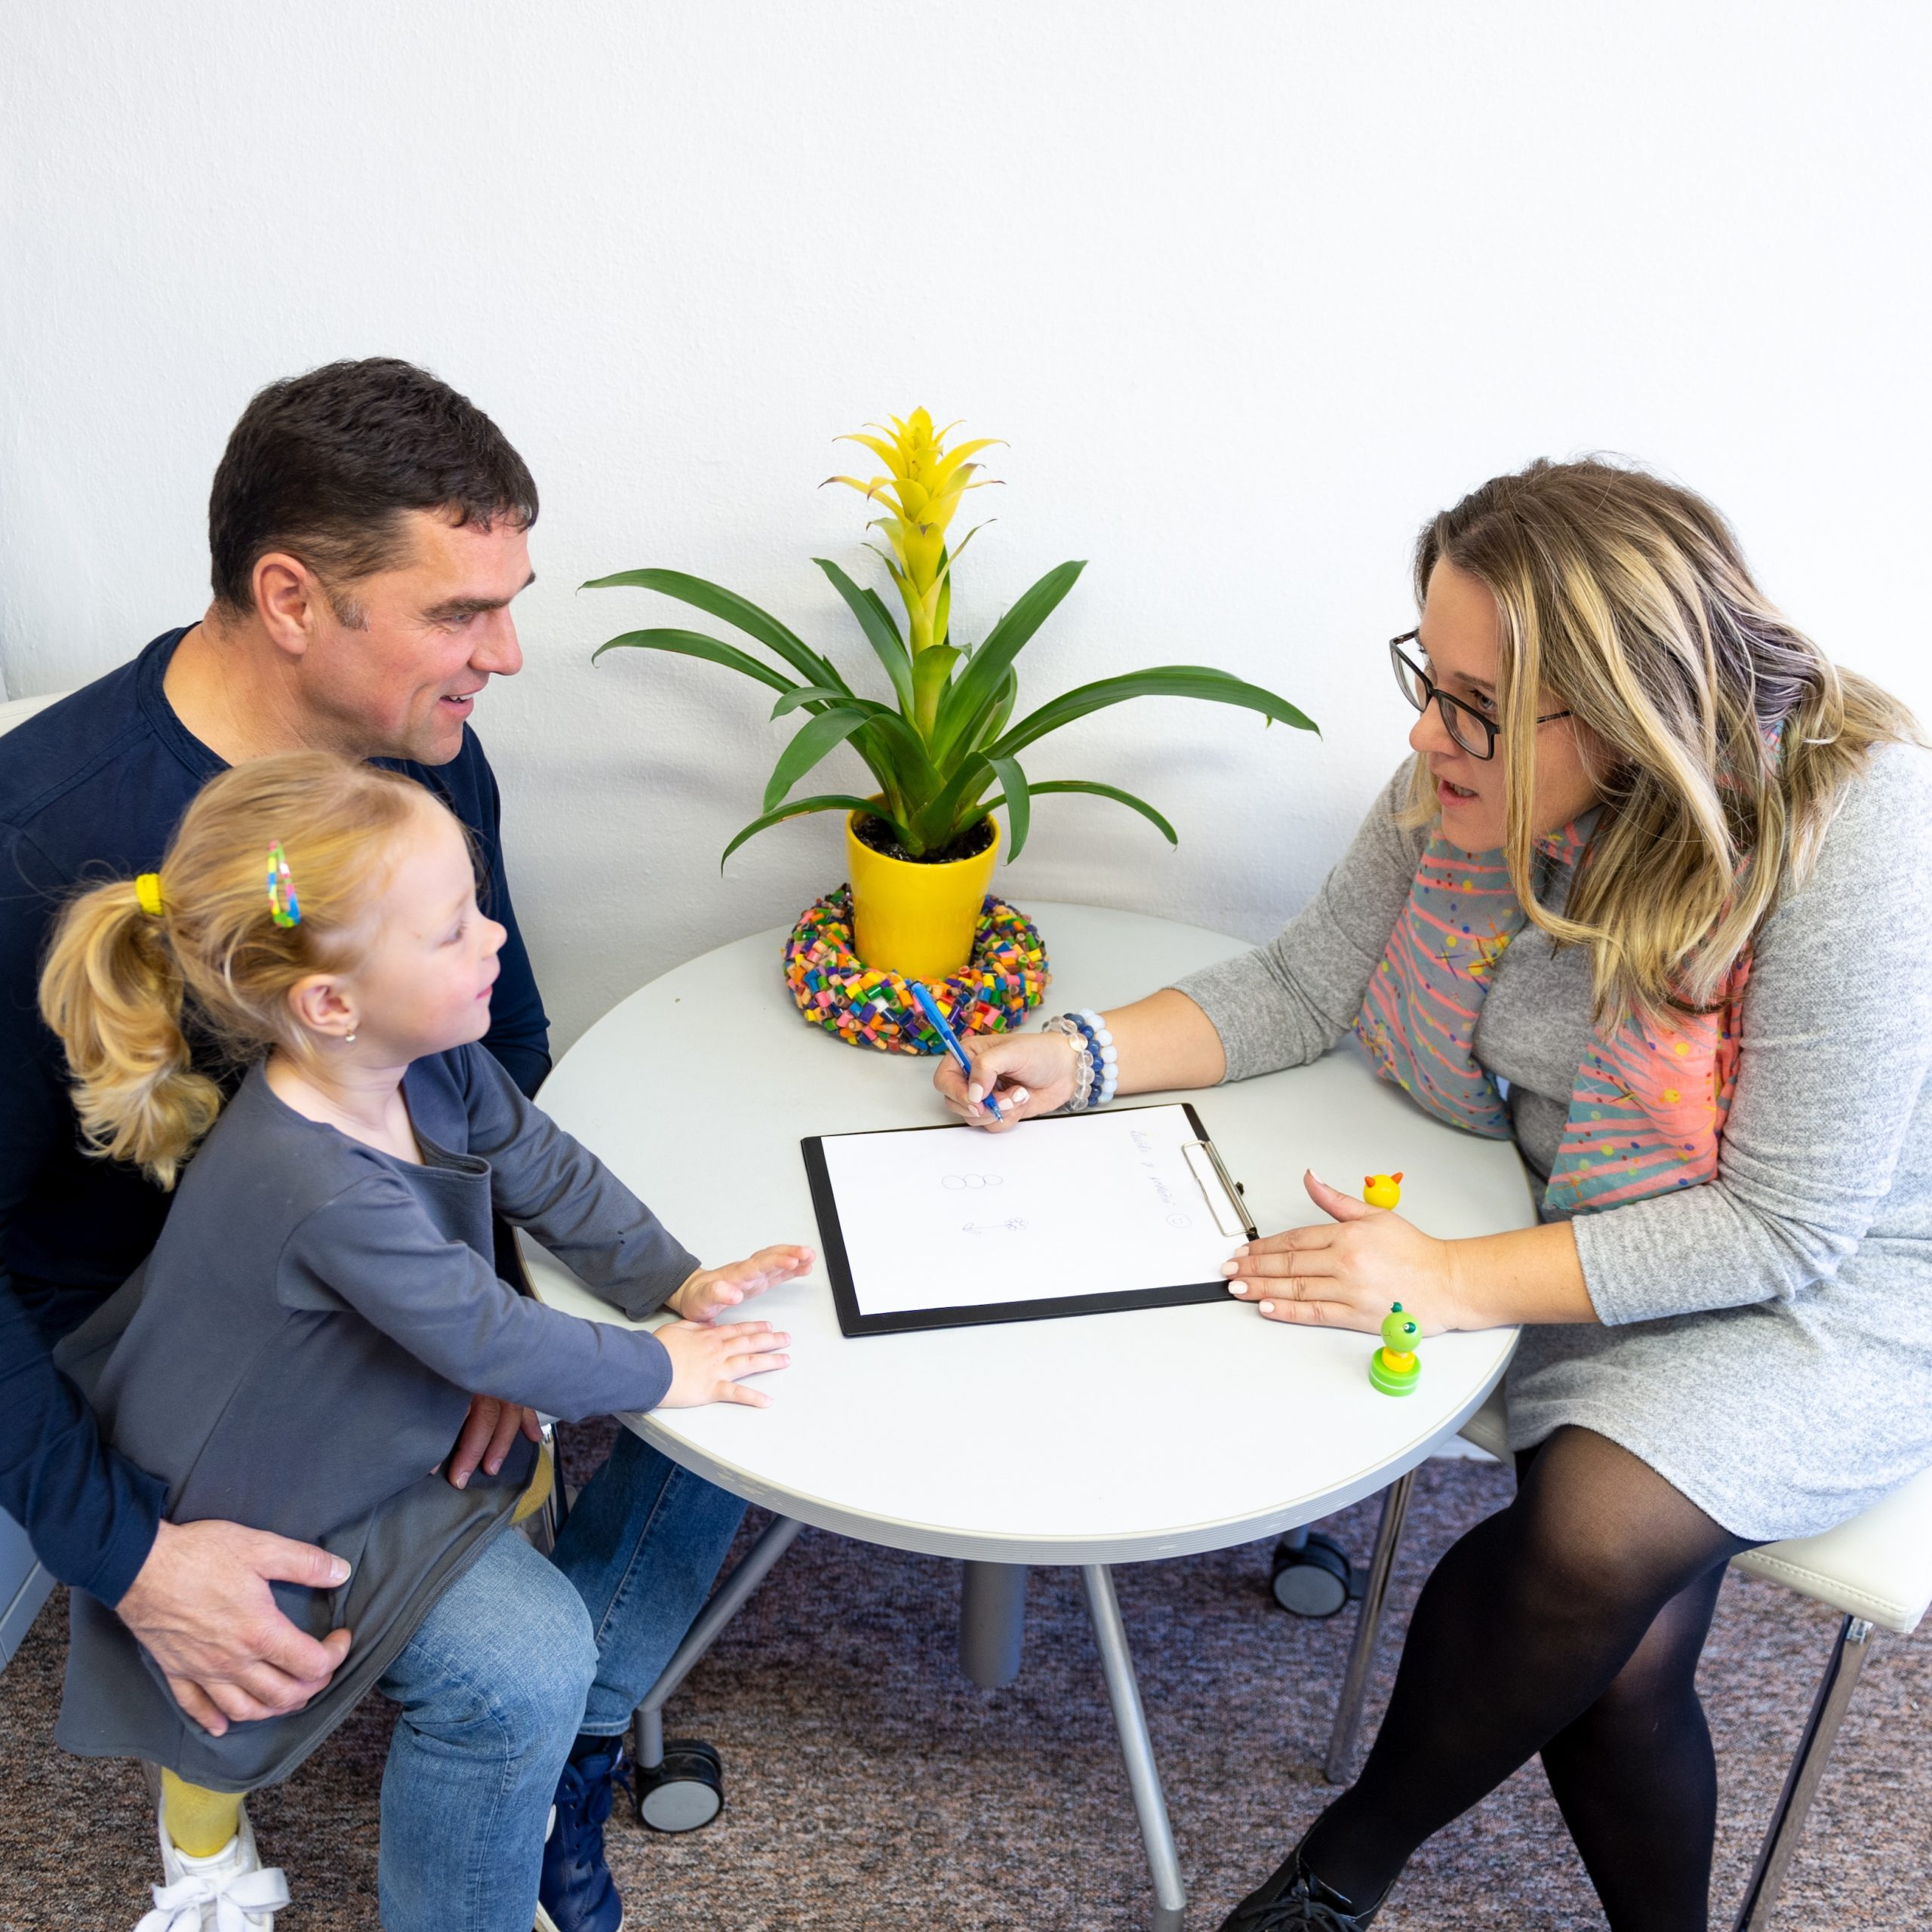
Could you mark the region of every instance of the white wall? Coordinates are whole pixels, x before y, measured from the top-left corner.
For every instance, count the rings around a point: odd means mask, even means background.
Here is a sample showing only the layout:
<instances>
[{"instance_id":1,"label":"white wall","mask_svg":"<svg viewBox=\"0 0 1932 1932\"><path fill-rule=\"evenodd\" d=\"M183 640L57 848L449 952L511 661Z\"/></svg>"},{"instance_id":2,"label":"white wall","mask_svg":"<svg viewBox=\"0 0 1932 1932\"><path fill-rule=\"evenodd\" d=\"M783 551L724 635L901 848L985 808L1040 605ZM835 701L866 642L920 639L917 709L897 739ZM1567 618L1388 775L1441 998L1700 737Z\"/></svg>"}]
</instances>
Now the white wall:
<instances>
[{"instance_id":1,"label":"white wall","mask_svg":"<svg viewBox=\"0 0 1932 1932\"><path fill-rule=\"evenodd\" d=\"M996 523L966 559L955 623L973 637L1043 568L1079 555L1088 574L1025 663L1032 697L1138 663L1205 660L1278 686L1323 724L1320 743L1224 711L1161 702L1105 714L1035 751L1034 776L1100 776L1150 795L1181 829L1180 851L1103 802L1047 799L1007 891L1157 909L1259 937L1306 897L1399 751L1405 721L1380 647L1410 620L1407 552L1424 516L1500 468L1595 448L1635 454L1705 490L1736 519L1770 589L1833 651L1932 712L1926 654L1928 11L1918 5L1374 5L657 3L65 2L0 9L0 671L15 696L84 680L203 607L205 489L229 426L260 383L337 355L396 352L426 363L489 409L530 460L543 493L534 588L518 607L528 668L488 696L477 720L505 784L512 875L562 1044L641 980L724 939L782 921L843 874L832 819L767 834L717 872L783 735L753 688L710 668L623 654L589 668L595 643L673 608L571 586L589 575L651 562L718 577L866 663L811 556L864 567L856 498L814 487L835 466L835 434L917 402L1004 438Z\"/></svg>"}]
</instances>

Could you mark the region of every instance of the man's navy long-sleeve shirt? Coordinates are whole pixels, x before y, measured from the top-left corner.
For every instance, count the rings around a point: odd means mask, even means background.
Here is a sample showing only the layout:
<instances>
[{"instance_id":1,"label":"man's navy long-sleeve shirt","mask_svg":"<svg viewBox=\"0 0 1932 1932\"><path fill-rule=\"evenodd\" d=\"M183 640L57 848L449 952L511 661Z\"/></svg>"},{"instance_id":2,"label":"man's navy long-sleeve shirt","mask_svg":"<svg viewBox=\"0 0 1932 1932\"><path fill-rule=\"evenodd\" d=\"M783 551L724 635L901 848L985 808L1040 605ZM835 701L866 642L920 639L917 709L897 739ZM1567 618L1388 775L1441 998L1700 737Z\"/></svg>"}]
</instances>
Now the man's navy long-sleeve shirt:
<instances>
[{"instance_id":1,"label":"man's navy long-sleeve shirt","mask_svg":"<svg viewBox=\"0 0 1932 1932\"><path fill-rule=\"evenodd\" d=\"M165 1485L103 1444L87 1403L51 1362L51 1346L121 1284L154 1245L170 1200L131 1167L88 1156L81 1147L62 1048L38 1014L38 978L53 926L66 899L88 884L155 869L191 799L225 762L186 731L166 700L162 679L185 626L158 636L134 660L38 714L0 740L0 1504L22 1523L49 1572L112 1605L123 1595L147 1556L160 1516ZM485 1045L528 1095L549 1070L547 1020L511 903L501 853L499 791L479 742L466 728L460 752L444 767L378 760L426 786L468 826L478 849L485 909L507 928Z\"/></svg>"}]
</instances>

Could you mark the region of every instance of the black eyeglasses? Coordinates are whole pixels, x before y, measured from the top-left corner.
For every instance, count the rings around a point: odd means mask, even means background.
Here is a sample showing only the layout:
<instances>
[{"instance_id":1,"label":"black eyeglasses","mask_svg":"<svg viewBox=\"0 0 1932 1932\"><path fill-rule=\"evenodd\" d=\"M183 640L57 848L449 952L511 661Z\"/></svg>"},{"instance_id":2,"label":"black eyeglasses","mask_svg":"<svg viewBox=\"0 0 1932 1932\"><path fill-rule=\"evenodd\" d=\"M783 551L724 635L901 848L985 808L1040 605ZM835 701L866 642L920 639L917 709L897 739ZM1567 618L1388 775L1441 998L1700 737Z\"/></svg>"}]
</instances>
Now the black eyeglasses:
<instances>
[{"instance_id":1,"label":"black eyeglasses","mask_svg":"<svg viewBox=\"0 0 1932 1932\"><path fill-rule=\"evenodd\" d=\"M1500 728L1481 711L1440 688L1401 647L1417 640L1420 632L1413 630L1390 640L1389 648L1396 680L1404 695L1420 713L1432 701L1437 705L1444 727L1455 743L1474 758L1484 761L1492 758ZM1565 710L1537 718L1538 724L1572 715Z\"/></svg>"}]
</instances>

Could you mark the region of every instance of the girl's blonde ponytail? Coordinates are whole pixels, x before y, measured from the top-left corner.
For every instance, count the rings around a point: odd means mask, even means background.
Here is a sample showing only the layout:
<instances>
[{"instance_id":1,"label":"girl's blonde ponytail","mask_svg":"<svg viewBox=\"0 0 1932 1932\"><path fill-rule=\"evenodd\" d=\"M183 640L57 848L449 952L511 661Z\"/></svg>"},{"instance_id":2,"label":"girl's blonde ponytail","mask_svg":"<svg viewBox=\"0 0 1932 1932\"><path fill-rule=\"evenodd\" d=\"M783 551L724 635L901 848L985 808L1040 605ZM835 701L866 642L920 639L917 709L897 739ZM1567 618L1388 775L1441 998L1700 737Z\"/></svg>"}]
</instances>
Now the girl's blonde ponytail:
<instances>
[{"instance_id":1,"label":"girl's blonde ponytail","mask_svg":"<svg viewBox=\"0 0 1932 1932\"><path fill-rule=\"evenodd\" d=\"M60 925L40 981L42 1011L62 1040L76 1082L75 1101L84 1140L91 1152L140 1165L165 1190L173 1188L183 1155L211 1128L223 1102L217 1082L193 1069L192 1053L181 1026L184 985L164 934L164 919L144 910L134 881L119 881L88 891L72 905Z\"/></svg>"},{"instance_id":2,"label":"girl's blonde ponytail","mask_svg":"<svg viewBox=\"0 0 1932 1932\"><path fill-rule=\"evenodd\" d=\"M396 837L417 813L442 810L423 788L400 774L331 753L305 751L263 758L224 771L208 783L185 814L157 875L100 885L76 897L61 918L40 980L41 1011L65 1044L83 1137L96 1155L137 1163L164 1189L173 1188L183 1161L216 1119L224 1097L218 1078L278 1046L300 1054L313 1048L289 1009L288 991L309 974L349 970L371 934L365 918L383 889ZM266 854L281 844L300 892L300 922L285 928L276 923L266 886Z\"/></svg>"}]
</instances>

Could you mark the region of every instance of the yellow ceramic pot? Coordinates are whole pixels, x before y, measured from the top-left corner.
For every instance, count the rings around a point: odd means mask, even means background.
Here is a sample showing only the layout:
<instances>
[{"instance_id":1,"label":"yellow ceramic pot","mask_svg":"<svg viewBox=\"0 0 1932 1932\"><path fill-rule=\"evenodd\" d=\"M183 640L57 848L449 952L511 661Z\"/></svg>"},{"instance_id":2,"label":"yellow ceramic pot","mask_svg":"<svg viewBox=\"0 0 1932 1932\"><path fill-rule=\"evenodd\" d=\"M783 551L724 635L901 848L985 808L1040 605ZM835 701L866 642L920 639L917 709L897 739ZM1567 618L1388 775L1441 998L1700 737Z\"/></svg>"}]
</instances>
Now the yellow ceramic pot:
<instances>
[{"instance_id":1,"label":"yellow ceramic pot","mask_svg":"<svg viewBox=\"0 0 1932 1932\"><path fill-rule=\"evenodd\" d=\"M854 903L854 949L864 964L923 981L939 980L961 969L970 960L981 905L988 889L998 850L998 822L992 820L992 836L983 851L963 860L931 864L903 861L876 851L859 838L854 829L859 813L848 816L846 841Z\"/></svg>"}]
</instances>

